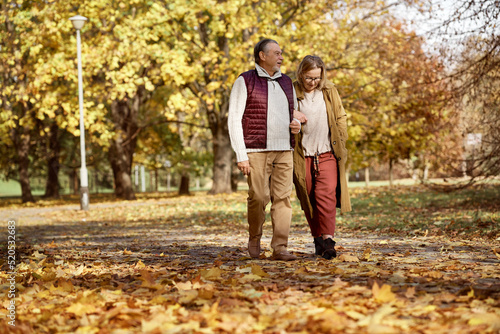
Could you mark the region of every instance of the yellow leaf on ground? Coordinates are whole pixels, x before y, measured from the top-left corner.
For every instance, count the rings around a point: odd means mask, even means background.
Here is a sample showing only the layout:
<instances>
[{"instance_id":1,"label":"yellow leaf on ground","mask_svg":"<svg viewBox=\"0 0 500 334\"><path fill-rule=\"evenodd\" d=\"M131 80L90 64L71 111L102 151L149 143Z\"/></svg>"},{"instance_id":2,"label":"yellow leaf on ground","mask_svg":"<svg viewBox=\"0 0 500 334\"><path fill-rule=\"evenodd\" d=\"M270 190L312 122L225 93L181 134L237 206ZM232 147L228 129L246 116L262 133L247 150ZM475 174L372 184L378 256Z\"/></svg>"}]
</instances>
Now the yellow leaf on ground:
<instances>
[{"instance_id":1,"label":"yellow leaf on ground","mask_svg":"<svg viewBox=\"0 0 500 334\"><path fill-rule=\"evenodd\" d=\"M497 258L498 259L500 260L500 248L493 248L492 250L495 255Z\"/></svg>"},{"instance_id":2,"label":"yellow leaf on ground","mask_svg":"<svg viewBox=\"0 0 500 334\"><path fill-rule=\"evenodd\" d=\"M388 304L384 304L376 312L361 319L358 323L359 326L368 326L368 333L378 333L382 334L399 333L399 332L396 328L383 324L385 323L384 319L389 315L395 312L396 308L393 307Z\"/></svg>"},{"instance_id":3,"label":"yellow leaf on ground","mask_svg":"<svg viewBox=\"0 0 500 334\"><path fill-rule=\"evenodd\" d=\"M208 270L202 270L200 273L202 278L209 280L215 280L219 279L223 272L224 271L220 269L215 267Z\"/></svg>"},{"instance_id":4,"label":"yellow leaf on ground","mask_svg":"<svg viewBox=\"0 0 500 334\"><path fill-rule=\"evenodd\" d=\"M77 276L81 275L83 272L84 268L85 268L83 264L79 266L79 268L72 272L72 275Z\"/></svg>"},{"instance_id":5,"label":"yellow leaf on ground","mask_svg":"<svg viewBox=\"0 0 500 334\"><path fill-rule=\"evenodd\" d=\"M242 281L249 280L261 280L262 278L263 277L253 274L246 274L248 275L244 275L241 279Z\"/></svg>"},{"instance_id":6,"label":"yellow leaf on ground","mask_svg":"<svg viewBox=\"0 0 500 334\"><path fill-rule=\"evenodd\" d=\"M179 291L181 295L181 296L178 301L181 304L188 304L195 300L198 296L198 291L196 290L181 290Z\"/></svg>"},{"instance_id":7,"label":"yellow leaf on ground","mask_svg":"<svg viewBox=\"0 0 500 334\"><path fill-rule=\"evenodd\" d=\"M475 314L469 319L468 324L473 326L476 325L488 324L490 325L489 329L493 332L500 330L500 317L498 314L490 313L478 313L480 314Z\"/></svg>"},{"instance_id":8,"label":"yellow leaf on ground","mask_svg":"<svg viewBox=\"0 0 500 334\"><path fill-rule=\"evenodd\" d=\"M98 312L95 306L91 304L86 304L76 303L74 304L73 304L67 308L66 307L66 312L70 313L74 313L75 315L79 317L85 314L94 313Z\"/></svg>"},{"instance_id":9,"label":"yellow leaf on ground","mask_svg":"<svg viewBox=\"0 0 500 334\"><path fill-rule=\"evenodd\" d=\"M356 311L350 310L346 310L345 313L350 317L353 319L357 320L364 319L365 317L365 315Z\"/></svg>"},{"instance_id":10,"label":"yellow leaf on ground","mask_svg":"<svg viewBox=\"0 0 500 334\"><path fill-rule=\"evenodd\" d=\"M166 311L162 311L154 314L152 318L148 320L141 320L141 329L143 333L147 333L152 331L156 329L161 329L165 330L173 328L175 326L176 318L174 314L174 310L178 309L178 304L177 307L169 307Z\"/></svg>"},{"instance_id":11,"label":"yellow leaf on ground","mask_svg":"<svg viewBox=\"0 0 500 334\"><path fill-rule=\"evenodd\" d=\"M75 334L94 334L99 332L101 330L97 327L89 326L82 326L84 327L80 327L76 330Z\"/></svg>"},{"instance_id":12,"label":"yellow leaf on ground","mask_svg":"<svg viewBox=\"0 0 500 334\"><path fill-rule=\"evenodd\" d=\"M55 296L61 296L63 297L68 295L69 293L69 292L64 290L64 288L60 286L56 287L53 285L51 285L49 289L50 293Z\"/></svg>"},{"instance_id":13,"label":"yellow leaf on ground","mask_svg":"<svg viewBox=\"0 0 500 334\"><path fill-rule=\"evenodd\" d=\"M33 257L38 260L40 260L46 258L46 255L45 255L41 253L40 254L37 250L32 254L32 258Z\"/></svg>"},{"instance_id":14,"label":"yellow leaf on ground","mask_svg":"<svg viewBox=\"0 0 500 334\"><path fill-rule=\"evenodd\" d=\"M345 254L343 254L339 256L338 259L343 262L360 262L360 261L358 257Z\"/></svg>"},{"instance_id":15,"label":"yellow leaf on ground","mask_svg":"<svg viewBox=\"0 0 500 334\"><path fill-rule=\"evenodd\" d=\"M380 288L376 281L372 287L372 291L374 299L378 301L383 303L388 302L395 300L395 295L391 290L392 286L384 284Z\"/></svg>"},{"instance_id":16,"label":"yellow leaf on ground","mask_svg":"<svg viewBox=\"0 0 500 334\"><path fill-rule=\"evenodd\" d=\"M370 261L370 256L372 252L371 248L368 248L363 251L362 259L365 261Z\"/></svg>"},{"instance_id":17,"label":"yellow leaf on ground","mask_svg":"<svg viewBox=\"0 0 500 334\"><path fill-rule=\"evenodd\" d=\"M267 277L270 275L264 271L259 265L252 265L252 273L259 276L263 277Z\"/></svg>"},{"instance_id":18,"label":"yellow leaf on ground","mask_svg":"<svg viewBox=\"0 0 500 334\"><path fill-rule=\"evenodd\" d=\"M140 259L135 266L135 269L144 269L146 266Z\"/></svg>"},{"instance_id":19,"label":"yellow leaf on ground","mask_svg":"<svg viewBox=\"0 0 500 334\"><path fill-rule=\"evenodd\" d=\"M199 290L198 291L198 297L204 299L212 299L214 295L214 291L212 287L210 286L208 286Z\"/></svg>"},{"instance_id":20,"label":"yellow leaf on ground","mask_svg":"<svg viewBox=\"0 0 500 334\"><path fill-rule=\"evenodd\" d=\"M175 286L180 290L189 290L193 289L193 284L189 281L185 281L187 282L181 282L175 283L174 281Z\"/></svg>"}]
</instances>

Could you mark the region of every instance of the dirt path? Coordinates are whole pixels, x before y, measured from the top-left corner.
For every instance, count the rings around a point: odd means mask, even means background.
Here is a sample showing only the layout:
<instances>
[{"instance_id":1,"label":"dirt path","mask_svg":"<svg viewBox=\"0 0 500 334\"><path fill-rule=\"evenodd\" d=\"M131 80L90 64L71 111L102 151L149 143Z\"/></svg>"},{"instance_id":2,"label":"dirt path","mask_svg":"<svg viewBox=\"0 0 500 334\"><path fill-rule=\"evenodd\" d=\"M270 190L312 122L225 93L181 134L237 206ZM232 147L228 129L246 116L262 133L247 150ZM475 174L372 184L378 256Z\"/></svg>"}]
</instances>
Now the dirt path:
<instances>
[{"instance_id":1,"label":"dirt path","mask_svg":"<svg viewBox=\"0 0 500 334\"><path fill-rule=\"evenodd\" d=\"M165 331L189 333L207 332L222 333L334 332L363 333L437 332L480 333L500 329L500 261L493 250L496 246L494 241L453 239L421 236L406 237L353 232L343 229L341 221L336 238L339 257L331 262L313 255L314 245L300 211L295 211L288 248L300 258L296 262L278 262L270 260L271 223L266 223L262 243L264 251L260 259L250 260L246 247L245 200L241 197L180 198L158 201L94 203L89 212L82 212L77 205L0 210L0 219L16 218L20 222L18 252L23 265L19 267L19 299L18 316L23 333L72 332L116 329L136 333Z\"/></svg>"},{"instance_id":2,"label":"dirt path","mask_svg":"<svg viewBox=\"0 0 500 334\"><path fill-rule=\"evenodd\" d=\"M73 205L62 205L46 207L20 208L0 208L0 221L5 221L11 219L16 219L22 225L31 225L34 223L47 222L46 214L52 212L65 212L63 211L73 212L80 211L80 205L71 204ZM148 206L152 203L163 205L171 203L173 202L170 200L162 200L158 201L154 200L150 200L146 201L129 201L97 203L90 203L90 210L96 209L111 208L135 207Z\"/></svg>"}]
</instances>

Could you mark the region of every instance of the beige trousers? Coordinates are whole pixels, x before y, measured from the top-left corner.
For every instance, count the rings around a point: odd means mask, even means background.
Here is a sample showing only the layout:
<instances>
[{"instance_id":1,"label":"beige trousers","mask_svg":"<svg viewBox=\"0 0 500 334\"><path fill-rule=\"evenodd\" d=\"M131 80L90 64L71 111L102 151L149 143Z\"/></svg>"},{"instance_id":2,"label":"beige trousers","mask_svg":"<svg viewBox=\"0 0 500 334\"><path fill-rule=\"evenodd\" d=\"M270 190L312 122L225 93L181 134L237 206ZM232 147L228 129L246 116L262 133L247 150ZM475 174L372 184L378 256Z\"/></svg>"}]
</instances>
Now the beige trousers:
<instances>
[{"instance_id":1,"label":"beige trousers","mask_svg":"<svg viewBox=\"0 0 500 334\"><path fill-rule=\"evenodd\" d=\"M249 190L247 203L249 231L249 240L260 239L263 231L263 225L265 221L265 209L267 204L271 201L271 216L273 231L273 235L271 245L274 251L279 253L287 248L292 215L292 211L290 197L292 191L293 175L293 155L292 151L269 151L265 152L248 153L250 168L250 173L248 177Z\"/></svg>"}]
</instances>

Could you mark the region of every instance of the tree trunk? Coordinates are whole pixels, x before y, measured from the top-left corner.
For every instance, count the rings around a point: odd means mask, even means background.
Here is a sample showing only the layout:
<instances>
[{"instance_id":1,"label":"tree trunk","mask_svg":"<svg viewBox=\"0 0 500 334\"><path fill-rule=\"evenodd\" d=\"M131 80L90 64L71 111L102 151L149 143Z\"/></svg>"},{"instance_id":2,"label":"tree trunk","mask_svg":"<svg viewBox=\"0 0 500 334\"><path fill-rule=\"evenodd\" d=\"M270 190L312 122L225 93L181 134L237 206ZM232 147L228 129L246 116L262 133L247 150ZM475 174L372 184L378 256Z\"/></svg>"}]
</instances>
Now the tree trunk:
<instances>
[{"instance_id":1,"label":"tree trunk","mask_svg":"<svg viewBox=\"0 0 500 334\"><path fill-rule=\"evenodd\" d=\"M30 129L30 123L33 118L28 112L33 109L31 103L21 101L12 103L6 96L13 96L13 92L1 95L2 99L2 112L4 108L10 110L15 115L14 120L15 125L10 134L13 145L17 155L16 158L22 194L22 203L35 202L31 190L29 176L29 166L30 142L31 138ZM3 0L3 6L5 14L2 18L2 53L6 54L8 60L10 54L14 66L5 66L2 62L2 90L5 86L4 83L14 80L17 82L15 90L26 91L26 87L28 79L28 75L23 75L24 79L18 77L17 70L24 68L27 57L13 57L16 53L23 54L21 50L21 43L15 43L20 37L16 30L16 25L11 20L7 11L7 2Z\"/></svg>"},{"instance_id":2,"label":"tree trunk","mask_svg":"<svg viewBox=\"0 0 500 334\"><path fill-rule=\"evenodd\" d=\"M31 191L28 167L29 169L29 161L30 139L30 135L27 129L23 128L23 133L17 141L17 147L16 147L18 155L18 170L22 193L22 203L30 202L34 202L34 198Z\"/></svg>"},{"instance_id":3,"label":"tree trunk","mask_svg":"<svg viewBox=\"0 0 500 334\"><path fill-rule=\"evenodd\" d=\"M369 169L367 166L365 169L365 181L366 187L368 187L370 183L370 176Z\"/></svg>"},{"instance_id":4,"label":"tree trunk","mask_svg":"<svg viewBox=\"0 0 500 334\"><path fill-rule=\"evenodd\" d=\"M181 195L190 195L189 187L190 177L188 173L181 175L181 180L178 194Z\"/></svg>"},{"instance_id":5,"label":"tree trunk","mask_svg":"<svg viewBox=\"0 0 500 334\"><path fill-rule=\"evenodd\" d=\"M98 169L96 165L94 177L95 189L95 193L98 194L99 194L99 186Z\"/></svg>"},{"instance_id":6,"label":"tree trunk","mask_svg":"<svg viewBox=\"0 0 500 334\"><path fill-rule=\"evenodd\" d=\"M228 193L232 193L232 186L231 181L232 177L232 159L233 155L232 148L230 143L229 134L227 130L227 126L219 127L216 132L213 144L214 152L213 181L212 189L210 191L211 194Z\"/></svg>"},{"instance_id":7,"label":"tree trunk","mask_svg":"<svg viewBox=\"0 0 500 334\"><path fill-rule=\"evenodd\" d=\"M237 192L238 188L238 184L239 180L240 172L237 168L232 168L231 181L231 188L233 192Z\"/></svg>"},{"instance_id":8,"label":"tree trunk","mask_svg":"<svg viewBox=\"0 0 500 334\"><path fill-rule=\"evenodd\" d=\"M122 138L116 138L111 141L111 145L109 151L109 156L111 167L113 172L115 187L115 195L119 198L129 200L136 200L135 195L132 184L131 173L131 166L130 161L131 159L122 145Z\"/></svg>"},{"instance_id":9,"label":"tree trunk","mask_svg":"<svg viewBox=\"0 0 500 334\"><path fill-rule=\"evenodd\" d=\"M139 88L134 98L117 101L113 101L111 105L111 117L114 124L115 135L111 140L109 152L109 159L113 171L115 186L115 195L119 198L130 200L136 199L133 188L131 175L134 151L135 151L139 129L137 121L140 107L143 101L143 88Z\"/></svg>"},{"instance_id":10,"label":"tree trunk","mask_svg":"<svg viewBox=\"0 0 500 334\"><path fill-rule=\"evenodd\" d=\"M389 184L391 188L393 185L393 164L394 162L392 158L390 158L389 161Z\"/></svg>"},{"instance_id":11,"label":"tree trunk","mask_svg":"<svg viewBox=\"0 0 500 334\"><path fill-rule=\"evenodd\" d=\"M167 176L167 192L170 192L171 188L171 174L169 169Z\"/></svg>"},{"instance_id":12,"label":"tree trunk","mask_svg":"<svg viewBox=\"0 0 500 334\"><path fill-rule=\"evenodd\" d=\"M60 168L60 163L59 161L60 153L59 128L55 122L51 126L50 131L49 144L50 150L48 160L48 174L44 198L59 198L60 185L59 182L58 175Z\"/></svg>"},{"instance_id":13,"label":"tree trunk","mask_svg":"<svg viewBox=\"0 0 500 334\"><path fill-rule=\"evenodd\" d=\"M71 173L71 177L73 188L73 194L75 195L79 195L79 180L78 175L77 168L73 168Z\"/></svg>"},{"instance_id":14,"label":"tree trunk","mask_svg":"<svg viewBox=\"0 0 500 334\"><path fill-rule=\"evenodd\" d=\"M233 154L228 131L227 117L229 105L229 94L222 96L220 107L219 117L216 117L216 113L209 113L209 123L213 138L214 161L213 170L213 184L209 194L232 193L232 176Z\"/></svg>"}]
</instances>

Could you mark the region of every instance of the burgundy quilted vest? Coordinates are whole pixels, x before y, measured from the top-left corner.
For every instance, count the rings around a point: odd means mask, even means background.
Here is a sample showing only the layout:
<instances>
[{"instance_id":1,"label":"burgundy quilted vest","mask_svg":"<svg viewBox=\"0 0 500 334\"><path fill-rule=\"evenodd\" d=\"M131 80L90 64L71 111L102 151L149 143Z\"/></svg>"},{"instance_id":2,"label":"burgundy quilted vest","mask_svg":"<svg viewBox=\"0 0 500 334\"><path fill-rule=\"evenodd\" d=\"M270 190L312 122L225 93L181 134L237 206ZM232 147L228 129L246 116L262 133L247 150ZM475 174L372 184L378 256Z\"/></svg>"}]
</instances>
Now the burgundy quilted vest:
<instances>
[{"instance_id":1,"label":"burgundy quilted vest","mask_svg":"<svg viewBox=\"0 0 500 334\"><path fill-rule=\"evenodd\" d=\"M268 79L264 77L259 77L256 70L251 70L240 74L244 78L247 90L247 100L244 114L242 120L243 131L246 148L255 149L265 149L267 140L267 114L268 106L267 102L268 98ZM287 76L282 73L282 76L276 79L286 95L289 103L290 123L293 118L293 108L294 104L293 97L293 89L292 80ZM295 144L295 137L290 133L290 142L292 149Z\"/></svg>"}]
</instances>

